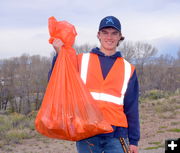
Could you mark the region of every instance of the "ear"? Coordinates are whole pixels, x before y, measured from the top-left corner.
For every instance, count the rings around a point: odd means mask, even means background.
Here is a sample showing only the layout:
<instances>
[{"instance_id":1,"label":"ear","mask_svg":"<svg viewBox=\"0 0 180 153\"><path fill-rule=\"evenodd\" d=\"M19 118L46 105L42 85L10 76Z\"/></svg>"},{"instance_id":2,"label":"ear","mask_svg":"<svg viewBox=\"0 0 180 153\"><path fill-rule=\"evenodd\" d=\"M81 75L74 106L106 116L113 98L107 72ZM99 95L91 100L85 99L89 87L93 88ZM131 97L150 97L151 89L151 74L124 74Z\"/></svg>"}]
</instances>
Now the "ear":
<instances>
[{"instance_id":1,"label":"ear","mask_svg":"<svg viewBox=\"0 0 180 153\"><path fill-rule=\"evenodd\" d=\"M123 41L125 39L124 35L123 37L121 31L120 33L120 40L118 41Z\"/></svg>"},{"instance_id":2,"label":"ear","mask_svg":"<svg viewBox=\"0 0 180 153\"><path fill-rule=\"evenodd\" d=\"M100 39L100 32L97 33L97 38Z\"/></svg>"}]
</instances>

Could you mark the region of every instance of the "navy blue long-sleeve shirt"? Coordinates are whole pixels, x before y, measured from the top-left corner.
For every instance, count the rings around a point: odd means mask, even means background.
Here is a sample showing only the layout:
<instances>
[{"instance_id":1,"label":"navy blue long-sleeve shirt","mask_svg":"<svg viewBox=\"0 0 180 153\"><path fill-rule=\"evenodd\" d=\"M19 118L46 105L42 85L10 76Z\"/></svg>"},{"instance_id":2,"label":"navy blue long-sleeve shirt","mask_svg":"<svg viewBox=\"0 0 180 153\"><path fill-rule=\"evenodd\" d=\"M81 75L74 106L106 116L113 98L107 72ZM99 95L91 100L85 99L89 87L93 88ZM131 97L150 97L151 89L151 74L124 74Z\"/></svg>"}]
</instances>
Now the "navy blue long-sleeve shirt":
<instances>
[{"instance_id":1,"label":"navy blue long-sleeve shirt","mask_svg":"<svg viewBox=\"0 0 180 153\"><path fill-rule=\"evenodd\" d=\"M114 131L112 133L104 134L99 134L102 136L122 137L127 138L128 136L130 144L134 145L138 145L138 142L140 138L140 132L139 117L138 104L139 90L138 81L136 73L136 71L135 70L128 84L124 99L124 112L126 115L128 123L128 128L113 126ZM115 54L111 56L107 56L98 49L100 48L93 48L91 52L98 55L99 60L101 65L101 68L104 79L105 79L111 68L118 57L122 57L120 52L116 52ZM48 79L50 78L57 56L56 54L53 59L51 68L48 75Z\"/></svg>"}]
</instances>

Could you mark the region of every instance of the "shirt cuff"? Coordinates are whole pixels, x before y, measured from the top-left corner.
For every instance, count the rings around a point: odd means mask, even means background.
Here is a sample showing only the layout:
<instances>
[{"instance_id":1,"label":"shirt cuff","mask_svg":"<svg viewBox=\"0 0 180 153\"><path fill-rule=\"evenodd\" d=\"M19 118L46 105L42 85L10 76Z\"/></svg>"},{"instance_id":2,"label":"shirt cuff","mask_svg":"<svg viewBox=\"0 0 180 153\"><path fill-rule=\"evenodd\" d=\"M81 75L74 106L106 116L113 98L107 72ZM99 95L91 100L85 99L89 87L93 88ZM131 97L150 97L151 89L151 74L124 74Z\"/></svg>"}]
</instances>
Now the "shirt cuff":
<instances>
[{"instance_id":1,"label":"shirt cuff","mask_svg":"<svg viewBox=\"0 0 180 153\"><path fill-rule=\"evenodd\" d=\"M131 146L132 145L138 146L138 141L133 140L129 140Z\"/></svg>"}]
</instances>

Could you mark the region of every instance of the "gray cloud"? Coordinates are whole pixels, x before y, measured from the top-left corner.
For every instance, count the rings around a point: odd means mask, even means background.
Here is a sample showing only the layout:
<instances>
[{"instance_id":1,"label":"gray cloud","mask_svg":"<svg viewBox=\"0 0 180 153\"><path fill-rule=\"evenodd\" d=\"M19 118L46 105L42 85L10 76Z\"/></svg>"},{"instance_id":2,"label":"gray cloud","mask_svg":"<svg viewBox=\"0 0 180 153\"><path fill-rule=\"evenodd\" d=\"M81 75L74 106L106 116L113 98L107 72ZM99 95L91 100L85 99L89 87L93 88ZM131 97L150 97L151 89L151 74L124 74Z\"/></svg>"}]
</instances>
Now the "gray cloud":
<instances>
[{"instance_id":1,"label":"gray cloud","mask_svg":"<svg viewBox=\"0 0 180 153\"><path fill-rule=\"evenodd\" d=\"M48 35L47 23L50 16L55 16L59 20L66 20L75 25L78 32L77 41L78 44L89 42L87 43L94 44L98 42L96 36L97 30L100 19L108 15L113 15L121 19L123 32L127 39L128 40L149 40L156 39L165 35L171 35L175 34L180 36L180 23L178 23L180 16L180 0L153 0L149 1L139 0L136 1L132 0L98 0L100 1L94 0L89 1L79 0L33 0L29 1L19 0L1 0L0 3L1 8L0 11L0 42L3 43L0 47L0 54L5 57L7 52L13 56L17 53L32 51L45 55L49 55L50 46L47 42L49 36ZM16 47L16 51L10 46L4 45L9 43L11 41Z\"/></svg>"},{"instance_id":2,"label":"gray cloud","mask_svg":"<svg viewBox=\"0 0 180 153\"><path fill-rule=\"evenodd\" d=\"M113 15L114 14L120 16L124 16L135 13L139 15L145 13L143 14L151 13L152 15L164 13L170 14L177 10L179 13L180 7L180 2L176 0L155 0L147 1L141 0L137 1L131 0L113 0L111 1L107 0L101 1L93 0L89 1L77 0L76 1L72 0L51 0L53 1L45 0L33 0L29 1L19 0L2 0L0 3L1 8L0 13L1 27L15 27L20 28L24 26L26 27L41 26L47 24L47 18L52 15L67 20L76 24L80 23L84 24L85 22L89 24L90 23L95 21L101 17L101 18L109 14Z\"/></svg>"}]
</instances>

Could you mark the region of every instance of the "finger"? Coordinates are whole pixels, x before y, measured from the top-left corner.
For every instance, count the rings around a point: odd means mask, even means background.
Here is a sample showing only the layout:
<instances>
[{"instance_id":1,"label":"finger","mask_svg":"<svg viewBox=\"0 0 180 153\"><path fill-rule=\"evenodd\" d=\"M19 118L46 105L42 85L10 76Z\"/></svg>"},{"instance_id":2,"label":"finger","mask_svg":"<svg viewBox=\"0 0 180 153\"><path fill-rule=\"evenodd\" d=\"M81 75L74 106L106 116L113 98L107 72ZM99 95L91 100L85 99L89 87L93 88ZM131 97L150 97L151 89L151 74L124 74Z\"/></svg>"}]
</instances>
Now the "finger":
<instances>
[{"instance_id":1,"label":"finger","mask_svg":"<svg viewBox=\"0 0 180 153\"><path fill-rule=\"evenodd\" d=\"M55 39L53 42L54 45L58 44L58 39Z\"/></svg>"}]
</instances>

